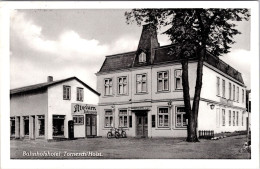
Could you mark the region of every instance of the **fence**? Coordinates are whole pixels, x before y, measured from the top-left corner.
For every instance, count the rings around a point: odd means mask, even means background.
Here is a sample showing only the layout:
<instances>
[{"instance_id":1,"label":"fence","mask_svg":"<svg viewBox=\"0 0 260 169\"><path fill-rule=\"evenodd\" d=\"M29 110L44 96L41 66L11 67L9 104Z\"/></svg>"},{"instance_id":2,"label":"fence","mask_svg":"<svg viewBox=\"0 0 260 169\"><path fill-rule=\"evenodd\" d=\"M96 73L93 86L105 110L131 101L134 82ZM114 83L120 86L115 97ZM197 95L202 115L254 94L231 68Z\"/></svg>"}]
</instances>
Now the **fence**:
<instances>
[{"instance_id":1,"label":"fence","mask_svg":"<svg viewBox=\"0 0 260 169\"><path fill-rule=\"evenodd\" d=\"M199 130L199 138L204 139L210 139L214 137L214 130Z\"/></svg>"}]
</instances>

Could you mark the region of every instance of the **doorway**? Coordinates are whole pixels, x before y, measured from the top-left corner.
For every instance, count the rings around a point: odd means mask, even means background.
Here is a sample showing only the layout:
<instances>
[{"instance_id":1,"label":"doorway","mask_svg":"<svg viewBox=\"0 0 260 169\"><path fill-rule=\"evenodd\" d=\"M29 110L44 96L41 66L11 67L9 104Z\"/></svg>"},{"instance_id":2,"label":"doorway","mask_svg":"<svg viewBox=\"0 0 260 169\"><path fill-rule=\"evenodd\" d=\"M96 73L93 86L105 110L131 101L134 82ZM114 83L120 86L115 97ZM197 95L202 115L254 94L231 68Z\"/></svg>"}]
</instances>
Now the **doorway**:
<instances>
[{"instance_id":1,"label":"doorway","mask_svg":"<svg viewBox=\"0 0 260 169\"><path fill-rule=\"evenodd\" d=\"M147 112L141 112L139 113L140 112L136 113L136 136L139 137L148 137L148 121Z\"/></svg>"},{"instance_id":2,"label":"doorway","mask_svg":"<svg viewBox=\"0 0 260 169\"><path fill-rule=\"evenodd\" d=\"M64 124L65 116L63 115L53 115L53 136L64 136Z\"/></svg>"},{"instance_id":3,"label":"doorway","mask_svg":"<svg viewBox=\"0 0 260 169\"><path fill-rule=\"evenodd\" d=\"M96 123L97 117L98 116L90 114L86 114L86 124L85 122L86 126L86 137L93 137L97 136L97 127Z\"/></svg>"},{"instance_id":4,"label":"doorway","mask_svg":"<svg viewBox=\"0 0 260 169\"><path fill-rule=\"evenodd\" d=\"M24 119L24 136L27 136L25 137L29 136L29 116L25 116Z\"/></svg>"},{"instance_id":5,"label":"doorway","mask_svg":"<svg viewBox=\"0 0 260 169\"><path fill-rule=\"evenodd\" d=\"M35 139L35 116L32 116L32 130L31 135L32 133L31 138L31 139Z\"/></svg>"}]
</instances>

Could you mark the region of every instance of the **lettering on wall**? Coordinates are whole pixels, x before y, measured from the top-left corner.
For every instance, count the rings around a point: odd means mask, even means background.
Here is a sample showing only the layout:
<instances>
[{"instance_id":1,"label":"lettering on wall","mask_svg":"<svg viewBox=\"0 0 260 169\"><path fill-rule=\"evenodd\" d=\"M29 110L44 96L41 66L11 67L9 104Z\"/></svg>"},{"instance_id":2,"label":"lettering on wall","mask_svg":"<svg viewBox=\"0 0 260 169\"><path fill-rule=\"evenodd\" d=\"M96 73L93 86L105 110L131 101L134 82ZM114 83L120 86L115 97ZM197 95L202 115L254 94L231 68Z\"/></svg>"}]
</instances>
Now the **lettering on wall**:
<instances>
[{"instance_id":1,"label":"lettering on wall","mask_svg":"<svg viewBox=\"0 0 260 169\"><path fill-rule=\"evenodd\" d=\"M97 109L96 105L86 104L84 104L72 103L72 114L76 114L74 113L81 114L97 114Z\"/></svg>"}]
</instances>

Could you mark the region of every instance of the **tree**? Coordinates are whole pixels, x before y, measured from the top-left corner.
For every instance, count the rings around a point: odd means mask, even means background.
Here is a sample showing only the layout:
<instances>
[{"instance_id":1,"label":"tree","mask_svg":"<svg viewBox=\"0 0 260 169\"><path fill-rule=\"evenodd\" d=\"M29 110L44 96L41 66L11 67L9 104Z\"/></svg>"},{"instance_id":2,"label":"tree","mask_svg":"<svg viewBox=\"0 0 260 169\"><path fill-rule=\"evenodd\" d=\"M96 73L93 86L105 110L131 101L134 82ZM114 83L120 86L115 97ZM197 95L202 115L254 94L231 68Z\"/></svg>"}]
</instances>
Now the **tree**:
<instances>
[{"instance_id":1,"label":"tree","mask_svg":"<svg viewBox=\"0 0 260 169\"><path fill-rule=\"evenodd\" d=\"M247 9L232 9L227 8L219 9L210 8L208 9L196 8L194 9L133 9L129 12L125 12L125 16L128 24L135 22L139 25L146 23L151 23L160 28L167 29L163 33L169 36L170 39L173 44L177 44L172 50L172 54L178 55L181 57L183 94L186 114L188 115L187 138L187 142L198 142L197 133L197 122L201 90L202 86L203 68L203 63L207 52L208 52L216 56L220 56L229 52L232 44L236 42L233 39L234 36L241 33L236 28L234 21L248 20L250 16L250 11ZM196 56L198 61L197 62L196 82L193 102L191 108L191 102L189 90L188 71L188 66L189 58L193 57Z\"/></svg>"}]
</instances>

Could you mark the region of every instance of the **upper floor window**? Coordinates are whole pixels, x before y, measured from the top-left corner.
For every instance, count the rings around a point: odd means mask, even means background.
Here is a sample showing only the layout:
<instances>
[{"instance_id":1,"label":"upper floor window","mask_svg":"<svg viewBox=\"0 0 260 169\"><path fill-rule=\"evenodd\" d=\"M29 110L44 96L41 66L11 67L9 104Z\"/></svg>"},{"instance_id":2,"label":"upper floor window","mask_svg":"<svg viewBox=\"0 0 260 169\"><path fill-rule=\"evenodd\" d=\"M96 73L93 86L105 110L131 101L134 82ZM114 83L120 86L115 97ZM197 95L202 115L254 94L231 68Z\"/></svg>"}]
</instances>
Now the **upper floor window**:
<instances>
[{"instance_id":1,"label":"upper floor window","mask_svg":"<svg viewBox=\"0 0 260 169\"><path fill-rule=\"evenodd\" d=\"M71 98L71 87L69 86L65 86L64 84L63 89L63 99L66 100L70 100Z\"/></svg>"},{"instance_id":2,"label":"upper floor window","mask_svg":"<svg viewBox=\"0 0 260 169\"><path fill-rule=\"evenodd\" d=\"M161 71L163 72L158 72L157 75L157 81L158 91L168 91L169 89L169 75L168 71Z\"/></svg>"},{"instance_id":3,"label":"upper floor window","mask_svg":"<svg viewBox=\"0 0 260 169\"><path fill-rule=\"evenodd\" d=\"M237 102L239 102L239 87L237 87Z\"/></svg>"},{"instance_id":4,"label":"upper floor window","mask_svg":"<svg viewBox=\"0 0 260 169\"><path fill-rule=\"evenodd\" d=\"M187 120L188 118L186 114L185 109L184 107L176 107L176 127L180 128L181 127L186 127L187 125Z\"/></svg>"},{"instance_id":5,"label":"upper floor window","mask_svg":"<svg viewBox=\"0 0 260 169\"><path fill-rule=\"evenodd\" d=\"M225 126L225 109L222 109L222 126Z\"/></svg>"},{"instance_id":6,"label":"upper floor window","mask_svg":"<svg viewBox=\"0 0 260 169\"><path fill-rule=\"evenodd\" d=\"M81 88L77 87L77 101L83 101L84 93L83 95L84 91L83 93L83 88Z\"/></svg>"},{"instance_id":7,"label":"upper floor window","mask_svg":"<svg viewBox=\"0 0 260 169\"><path fill-rule=\"evenodd\" d=\"M158 123L158 127L169 127L169 115L168 108L159 108L158 111L158 121L159 119Z\"/></svg>"},{"instance_id":8,"label":"upper floor window","mask_svg":"<svg viewBox=\"0 0 260 169\"><path fill-rule=\"evenodd\" d=\"M136 85L137 93L143 93L147 92L147 75L145 74L137 74L136 77Z\"/></svg>"},{"instance_id":9,"label":"upper floor window","mask_svg":"<svg viewBox=\"0 0 260 169\"><path fill-rule=\"evenodd\" d=\"M105 84L104 83L105 88L105 95L112 95L112 79L111 78L107 78L107 80L106 78L104 82Z\"/></svg>"},{"instance_id":10,"label":"upper floor window","mask_svg":"<svg viewBox=\"0 0 260 169\"><path fill-rule=\"evenodd\" d=\"M125 76L121 77L118 77L118 94L127 94L127 77Z\"/></svg>"},{"instance_id":11,"label":"upper floor window","mask_svg":"<svg viewBox=\"0 0 260 169\"><path fill-rule=\"evenodd\" d=\"M229 81L229 100L231 100L231 94L232 90L231 87L231 83Z\"/></svg>"},{"instance_id":12,"label":"upper floor window","mask_svg":"<svg viewBox=\"0 0 260 169\"><path fill-rule=\"evenodd\" d=\"M244 89L242 89L242 102L243 104L245 100L243 99L245 99L244 96L245 96Z\"/></svg>"},{"instance_id":13,"label":"upper floor window","mask_svg":"<svg viewBox=\"0 0 260 169\"><path fill-rule=\"evenodd\" d=\"M235 85L233 85L233 101L235 101Z\"/></svg>"},{"instance_id":14,"label":"upper floor window","mask_svg":"<svg viewBox=\"0 0 260 169\"><path fill-rule=\"evenodd\" d=\"M220 79L221 78L217 77L217 95L220 96Z\"/></svg>"},{"instance_id":15,"label":"upper floor window","mask_svg":"<svg viewBox=\"0 0 260 169\"><path fill-rule=\"evenodd\" d=\"M119 127L127 127L128 125L127 112L126 108L125 110L119 110Z\"/></svg>"},{"instance_id":16,"label":"upper floor window","mask_svg":"<svg viewBox=\"0 0 260 169\"><path fill-rule=\"evenodd\" d=\"M225 98L225 80L223 78L222 83L222 97Z\"/></svg>"},{"instance_id":17,"label":"upper floor window","mask_svg":"<svg viewBox=\"0 0 260 169\"><path fill-rule=\"evenodd\" d=\"M182 82L182 70L180 69L176 70L175 71L175 89L183 89Z\"/></svg>"},{"instance_id":18,"label":"upper floor window","mask_svg":"<svg viewBox=\"0 0 260 169\"><path fill-rule=\"evenodd\" d=\"M139 56L139 62L146 62L146 55L143 51Z\"/></svg>"}]
</instances>

